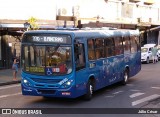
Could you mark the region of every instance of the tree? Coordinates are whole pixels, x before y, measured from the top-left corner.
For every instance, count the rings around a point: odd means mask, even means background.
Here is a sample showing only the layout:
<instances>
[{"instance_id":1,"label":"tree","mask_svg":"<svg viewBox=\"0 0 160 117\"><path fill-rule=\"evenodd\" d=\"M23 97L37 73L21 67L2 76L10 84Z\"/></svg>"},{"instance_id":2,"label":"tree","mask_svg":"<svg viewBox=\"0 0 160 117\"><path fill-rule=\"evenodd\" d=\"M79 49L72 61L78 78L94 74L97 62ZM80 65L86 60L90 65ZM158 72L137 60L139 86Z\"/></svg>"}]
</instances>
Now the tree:
<instances>
[{"instance_id":1,"label":"tree","mask_svg":"<svg viewBox=\"0 0 160 117\"><path fill-rule=\"evenodd\" d=\"M30 24L29 30L38 30L39 28L39 24L38 26L37 19L34 17L32 17L28 19L28 21Z\"/></svg>"}]
</instances>

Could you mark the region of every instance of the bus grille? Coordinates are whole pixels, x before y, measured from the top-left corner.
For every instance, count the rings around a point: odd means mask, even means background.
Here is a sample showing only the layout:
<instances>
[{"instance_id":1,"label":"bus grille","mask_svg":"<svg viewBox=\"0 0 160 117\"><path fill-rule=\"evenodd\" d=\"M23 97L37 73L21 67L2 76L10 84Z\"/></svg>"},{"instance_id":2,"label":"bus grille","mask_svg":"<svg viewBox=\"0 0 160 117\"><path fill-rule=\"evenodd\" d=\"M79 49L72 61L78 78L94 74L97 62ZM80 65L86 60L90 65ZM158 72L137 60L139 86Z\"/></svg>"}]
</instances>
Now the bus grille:
<instances>
[{"instance_id":1,"label":"bus grille","mask_svg":"<svg viewBox=\"0 0 160 117\"><path fill-rule=\"evenodd\" d=\"M43 79L31 78L34 82L38 83L42 83L53 84L59 83L62 79Z\"/></svg>"}]
</instances>

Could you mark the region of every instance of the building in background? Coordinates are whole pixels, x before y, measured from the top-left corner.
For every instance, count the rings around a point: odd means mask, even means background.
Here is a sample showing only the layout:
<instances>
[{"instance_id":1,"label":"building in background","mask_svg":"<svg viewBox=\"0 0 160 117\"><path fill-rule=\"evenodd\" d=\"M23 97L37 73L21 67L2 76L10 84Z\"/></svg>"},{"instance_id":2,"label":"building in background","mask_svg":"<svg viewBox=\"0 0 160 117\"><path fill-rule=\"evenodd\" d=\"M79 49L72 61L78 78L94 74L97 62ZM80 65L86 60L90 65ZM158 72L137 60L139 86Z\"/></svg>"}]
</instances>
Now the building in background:
<instances>
[{"instance_id":1,"label":"building in background","mask_svg":"<svg viewBox=\"0 0 160 117\"><path fill-rule=\"evenodd\" d=\"M23 32L27 30L28 24L28 19L32 17L36 18L39 29L49 29L47 30L53 29L56 27L109 27L135 29L139 29L142 33L142 44L149 43L154 43L159 44L159 40L160 10L160 0L26 0L28 1L16 0L13 1L9 0L0 0L1 7L0 8L0 68L11 68L12 60L13 57L20 57L20 43Z\"/></svg>"}]
</instances>

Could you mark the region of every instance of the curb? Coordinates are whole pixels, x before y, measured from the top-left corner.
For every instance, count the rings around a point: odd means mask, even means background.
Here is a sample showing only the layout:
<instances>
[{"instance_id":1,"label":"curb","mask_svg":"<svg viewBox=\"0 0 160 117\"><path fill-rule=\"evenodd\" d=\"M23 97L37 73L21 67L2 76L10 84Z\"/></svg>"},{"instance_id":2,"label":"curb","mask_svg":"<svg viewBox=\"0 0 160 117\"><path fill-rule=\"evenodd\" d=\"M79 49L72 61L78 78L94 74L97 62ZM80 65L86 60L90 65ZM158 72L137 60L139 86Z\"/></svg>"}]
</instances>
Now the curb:
<instances>
[{"instance_id":1,"label":"curb","mask_svg":"<svg viewBox=\"0 0 160 117\"><path fill-rule=\"evenodd\" d=\"M8 82L0 83L0 86L8 85L13 84L17 84L22 82L20 81L12 81Z\"/></svg>"}]
</instances>

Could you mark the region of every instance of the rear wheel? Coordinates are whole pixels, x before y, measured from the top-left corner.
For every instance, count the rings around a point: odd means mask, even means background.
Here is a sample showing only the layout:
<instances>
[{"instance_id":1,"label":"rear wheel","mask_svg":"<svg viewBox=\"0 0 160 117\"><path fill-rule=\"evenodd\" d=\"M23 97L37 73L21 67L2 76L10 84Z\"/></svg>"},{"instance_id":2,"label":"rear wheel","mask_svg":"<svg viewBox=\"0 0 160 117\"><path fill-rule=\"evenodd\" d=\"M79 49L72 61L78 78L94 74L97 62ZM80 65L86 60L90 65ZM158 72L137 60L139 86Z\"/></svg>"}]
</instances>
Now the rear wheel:
<instances>
[{"instance_id":1,"label":"rear wheel","mask_svg":"<svg viewBox=\"0 0 160 117\"><path fill-rule=\"evenodd\" d=\"M127 84L129 77L129 70L127 68L124 72L124 74L122 84L125 85Z\"/></svg>"},{"instance_id":2,"label":"rear wheel","mask_svg":"<svg viewBox=\"0 0 160 117\"><path fill-rule=\"evenodd\" d=\"M92 80L89 80L86 87L87 89L87 91L85 95L84 96L85 99L87 100L91 100L93 93L93 87L94 89Z\"/></svg>"}]
</instances>

